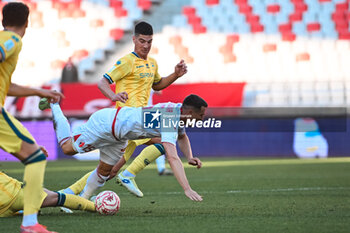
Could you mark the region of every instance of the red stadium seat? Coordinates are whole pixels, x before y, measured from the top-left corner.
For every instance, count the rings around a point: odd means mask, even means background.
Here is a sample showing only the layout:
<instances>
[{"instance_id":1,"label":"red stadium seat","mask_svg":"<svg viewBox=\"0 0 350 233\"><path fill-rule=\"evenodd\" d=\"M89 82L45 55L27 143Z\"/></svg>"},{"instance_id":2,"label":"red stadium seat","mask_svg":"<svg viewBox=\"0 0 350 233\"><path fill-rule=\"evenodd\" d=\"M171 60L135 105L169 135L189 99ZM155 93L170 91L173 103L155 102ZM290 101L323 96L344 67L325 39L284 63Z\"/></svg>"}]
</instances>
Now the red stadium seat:
<instances>
[{"instance_id":1,"label":"red stadium seat","mask_svg":"<svg viewBox=\"0 0 350 233\"><path fill-rule=\"evenodd\" d=\"M240 5L247 4L247 0L234 0L234 2L238 5Z\"/></svg>"},{"instance_id":2,"label":"red stadium seat","mask_svg":"<svg viewBox=\"0 0 350 233\"><path fill-rule=\"evenodd\" d=\"M341 11L348 11L349 4L347 3L349 2L345 2L343 3L337 3L336 6L336 12Z\"/></svg>"},{"instance_id":3,"label":"red stadium seat","mask_svg":"<svg viewBox=\"0 0 350 233\"><path fill-rule=\"evenodd\" d=\"M73 53L73 58L79 60L80 60L88 56L89 56L89 52L87 50L83 49L79 50L78 50Z\"/></svg>"},{"instance_id":4,"label":"red stadium seat","mask_svg":"<svg viewBox=\"0 0 350 233\"><path fill-rule=\"evenodd\" d=\"M259 23L260 17L257 15L253 14L249 14L247 15L246 16L246 21L250 24L254 24Z\"/></svg>"},{"instance_id":5,"label":"red stadium seat","mask_svg":"<svg viewBox=\"0 0 350 233\"><path fill-rule=\"evenodd\" d=\"M277 45L275 44L271 44L271 43L269 44L264 44L263 47L263 52L273 52L277 50Z\"/></svg>"},{"instance_id":6,"label":"red stadium seat","mask_svg":"<svg viewBox=\"0 0 350 233\"><path fill-rule=\"evenodd\" d=\"M304 3L302 2L298 2L294 4L294 8L295 12L303 12L308 10L308 6Z\"/></svg>"},{"instance_id":7,"label":"red stadium seat","mask_svg":"<svg viewBox=\"0 0 350 233\"><path fill-rule=\"evenodd\" d=\"M225 54L224 57L224 63L232 63L237 61L237 59L236 55L235 55L232 53L228 54Z\"/></svg>"},{"instance_id":8,"label":"red stadium seat","mask_svg":"<svg viewBox=\"0 0 350 233\"><path fill-rule=\"evenodd\" d=\"M239 12L243 14L247 14L252 13L252 7L250 5L246 4L244 5L239 5Z\"/></svg>"},{"instance_id":9,"label":"red stadium seat","mask_svg":"<svg viewBox=\"0 0 350 233\"><path fill-rule=\"evenodd\" d=\"M251 24L251 32L255 33L259 32L263 32L264 30L264 26L259 23L253 23L255 24Z\"/></svg>"},{"instance_id":10,"label":"red stadium seat","mask_svg":"<svg viewBox=\"0 0 350 233\"><path fill-rule=\"evenodd\" d=\"M117 17L126 17L128 15L128 11L126 9L122 8L115 8L114 11L114 16Z\"/></svg>"},{"instance_id":11,"label":"red stadium seat","mask_svg":"<svg viewBox=\"0 0 350 233\"><path fill-rule=\"evenodd\" d=\"M195 34L199 34L206 33L207 30L206 27L200 24L196 24L194 25L193 26L193 33Z\"/></svg>"},{"instance_id":12,"label":"red stadium seat","mask_svg":"<svg viewBox=\"0 0 350 233\"><path fill-rule=\"evenodd\" d=\"M187 16L194 15L196 14L196 9L193 7L189 6L185 6L184 8L183 6L182 13Z\"/></svg>"},{"instance_id":13,"label":"red stadium seat","mask_svg":"<svg viewBox=\"0 0 350 233\"><path fill-rule=\"evenodd\" d=\"M188 24L193 25L202 23L201 22L201 18L195 15L189 15L188 18Z\"/></svg>"},{"instance_id":14,"label":"red stadium seat","mask_svg":"<svg viewBox=\"0 0 350 233\"><path fill-rule=\"evenodd\" d=\"M299 53L301 54L297 54L296 57L296 61L298 62L305 61L309 61L310 59L310 54L308 53Z\"/></svg>"},{"instance_id":15,"label":"red stadium seat","mask_svg":"<svg viewBox=\"0 0 350 233\"><path fill-rule=\"evenodd\" d=\"M314 22L316 23L311 23L307 24L307 31L312 32L316 31L320 31L321 26L320 23Z\"/></svg>"},{"instance_id":16,"label":"red stadium seat","mask_svg":"<svg viewBox=\"0 0 350 233\"><path fill-rule=\"evenodd\" d=\"M282 34L282 40L285 41L295 41L296 37L296 35L294 33L290 32L285 32L283 33Z\"/></svg>"},{"instance_id":17,"label":"red stadium seat","mask_svg":"<svg viewBox=\"0 0 350 233\"><path fill-rule=\"evenodd\" d=\"M219 4L219 0L206 0L206 5L210 6Z\"/></svg>"},{"instance_id":18,"label":"red stadium seat","mask_svg":"<svg viewBox=\"0 0 350 233\"><path fill-rule=\"evenodd\" d=\"M227 35L226 40L228 44L235 43L239 42L239 35L233 34L231 35Z\"/></svg>"},{"instance_id":19,"label":"red stadium seat","mask_svg":"<svg viewBox=\"0 0 350 233\"><path fill-rule=\"evenodd\" d=\"M280 5L276 4L271 4L273 5L268 5L267 8L267 12L270 13L275 14L279 12L280 12Z\"/></svg>"},{"instance_id":20,"label":"red stadium seat","mask_svg":"<svg viewBox=\"0 0 350 233\"><path fill-rule=\"evenodd\" d=\"M280 24L278 27L281 34L288 32L291 32L292 28L292 27L291 23L287 23L285 24Z\"/></svg>"},{"instance_id":21,"label":"red stadium seat","mask_svg":"<svg viewBox=\"0 0 350 233\"><path fill-rule=\"evenodd\" d=\"M292 22L301 21L302 19L302 13L298 12L296 12L290 15L289 16L289 21Z\"/></svg>"},{"instance_id":22,"label":"red stadium seat","mask_svg":"<svg viewBox=\"0 0 350 233\"><path fill-rule=\"evenodd\" d=\"M124 35L124 31L121 29L113 29L110 31L110 35L115 41L116 39L116 41L121 39Z\"/></svg>"},{"instance_id":23,"label":"red stadium seat","mask_svg":"<svg viewBox=\"0 0 350 233\"><path fill-rule=\"evenodd\" d=\"M138 6L143 10L149 10L151 8L152 4L150 0L138 0Z\"/></svg>"},{"instance_id":24,"label":"red stadium seat","mask_svg":"<svg viewBox=\"0 0 350 233\"><path fill-rule=\"evenodd\" d=\"M110 6L113 8L121 8L123 6L123 2L119 0L110 0Z\"/></svg>"},{"instance_id":25,"label":"red stadium seat","mask_svg":"<svg viewBox=\"0 0 350 233\"><path fill-rule=\"evenodd\" d=\"M342 40L350 40L350 32L348 31L342 31L344 32L339 32L339 39Z\"/></svg>"},{"instance_id":26,"label":"red stadium seat","mask_svg":"<svg viewBox=\"0 0 350 233\"><path fill-rule=\"evenodd\" d=\"M72 13L72 17L75 18L81 18L86 16L86 12L84 10L80 9L75 9Z\"/></svg>"},{"instance_id":27,"label":"red stadium seat","mask_svg":"<svg viewBox=\"0 0 350 233\"><path fill-rule=\"evenodd\" d=\"M175 46L183 44L182 43L182 37L177 35L178 36L174 36L169 39L169 43Z\"/></svg>"}]
</instances>

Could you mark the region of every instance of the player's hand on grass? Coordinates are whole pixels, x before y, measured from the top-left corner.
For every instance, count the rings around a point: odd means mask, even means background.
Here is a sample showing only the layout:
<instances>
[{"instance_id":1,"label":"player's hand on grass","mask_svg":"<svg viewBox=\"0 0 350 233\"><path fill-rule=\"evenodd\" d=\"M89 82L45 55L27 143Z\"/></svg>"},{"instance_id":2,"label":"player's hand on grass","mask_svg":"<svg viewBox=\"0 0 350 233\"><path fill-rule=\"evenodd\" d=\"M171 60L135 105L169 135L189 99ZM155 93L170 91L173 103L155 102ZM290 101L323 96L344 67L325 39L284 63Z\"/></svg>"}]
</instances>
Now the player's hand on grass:
<instances>
[{"instance_id":1,"label":"player's hand on grass","mask_svg":"<svg viewBox=\"0 0 350 233\"><path fill-rule=\"evenodd\" d=\"M189 158L188 163L193 166L197 166L198 169L202 167L202 163L199 158L195 157L190 159Z\"/></svg>"},{"instance_id":2,"label":"player's hand on grass","mask_svg":"<svg viewBox=\"0 0 350 233\"><path fill-rule=\"evenodd\" d=\"M114 102L119 101L123 103L125 103L128 99L128 94L125 92L121 92L116 94L110 99Z\"/></svg>"},{"instance_id":3,"label":"player's hand on grass","mask_svg":"<svg viewBox=\"0 0 350 233\"><path fill-rule=\"evenodd\" d=\"M191 189L187 189L189 190L185 190L185 195L190 199L194 201L201 201L203 200L202 196L201 196L195 191Z\"/></svg>"},{"instance_id":4,"label":"player's hand on grass","mask_svg":"<svg viewBox=\"0 0 350 233\"><path fill-rule=\"evenodd\" d=\"M178 78L182 76L187 73L187 66L185 62L183 61L185 60L181 60L180 63L178 63L175 67L175 73Z\"/></svg>"},{"instance_id":5,"label":"player's hand on grass","mask_svg":"<svg viewBox=\"0 0 350 233\"><path fill-rule=\"evenodd\" d=\"M54 103L55 103L59 102L61 98L65 98L65 96L60 92L54 91L56 90L39 89L38 92L38 96L42 97L40 98L44 98L44 97L49 99L49 102Z\"/></svg>"}]
</instances>

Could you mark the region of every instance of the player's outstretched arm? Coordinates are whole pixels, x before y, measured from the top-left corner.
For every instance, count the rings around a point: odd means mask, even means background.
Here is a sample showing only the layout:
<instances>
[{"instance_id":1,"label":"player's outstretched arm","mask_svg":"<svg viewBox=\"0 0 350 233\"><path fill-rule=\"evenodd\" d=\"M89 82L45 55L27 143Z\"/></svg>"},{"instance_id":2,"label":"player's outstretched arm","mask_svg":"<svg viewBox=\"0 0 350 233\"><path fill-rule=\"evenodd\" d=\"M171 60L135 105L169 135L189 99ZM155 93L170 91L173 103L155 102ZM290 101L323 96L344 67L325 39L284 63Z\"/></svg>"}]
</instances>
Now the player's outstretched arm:
<instances>
[{"instance_id":1,"label":"player's outstretched arm","mask_svg":"<svg viewBox=\"0 0 350 233\"><path fill-rule=\"evenodd\" d=\"M174 145L170 143L165 142L161 143L163 144L166 154L169 163L172 169L177 180L181 186L184 190L186 196L192 200L195 201L201 201L203 200L201 196L198 193L191 189L185 173L184 168L180 159L178 156L177 151L175 145Z\"/></svg>"},{"instance_id":2,"label":"player's outstretched arm","mask_svg":"<svg viewBox=\"0 0 350 233\"><path fill-rule=\"evenodd\" d=\"M202 163L199 158L195 157L193 157L190 141L186 133L183 134L178 136L178 144L181 151L184 154L187 159L189 164L193 166L197 166L198 169L202 167Z\"/></svg>"},{"instance_id":3,"label":"player's outstretched arm","mask_svg":"<svg viewBox=\"0 0 350 233\"><path fill-rule=\"evenodd\" d=\"M128 98L128 94L125 92L117 93L117 94L112 91L110 87L110 83L108 82L106 78L102 77L98 82L98 87L100 91L101 91L103 95L109 99L114 102L116 101L120 101L120 102L124 103L126 102Z\"/></svg>"},{"instance_id":4,"label":"player's outstretched arm","mask_svg":"<svg viewBox=\"0 0 350 233\"><path fill-rule=\"evenodd\" d=\"M59 101L62 98L64 98L64 95L62 93L55 91L43 89L38 89L26 87L12 83L11 83L9 87L9 89L7 95L10 96L24 97L27 96L38 96L42 98L48 98L50 101L51 102L55 103Z\"/></svg>"},{"instance_id":5,"label":"player's outstretched arm","mask_svg":"<svg viewBox=\"0 0 350 233\"><path fill-rule=\"evenodd\" d=\"M180 77L187 73L187 67L183 59L175 66L175 72L166 77L164 77L157 83L152 86L153 90L158 91L164 89L170 85Z\"/></svg>"}]
</instances>

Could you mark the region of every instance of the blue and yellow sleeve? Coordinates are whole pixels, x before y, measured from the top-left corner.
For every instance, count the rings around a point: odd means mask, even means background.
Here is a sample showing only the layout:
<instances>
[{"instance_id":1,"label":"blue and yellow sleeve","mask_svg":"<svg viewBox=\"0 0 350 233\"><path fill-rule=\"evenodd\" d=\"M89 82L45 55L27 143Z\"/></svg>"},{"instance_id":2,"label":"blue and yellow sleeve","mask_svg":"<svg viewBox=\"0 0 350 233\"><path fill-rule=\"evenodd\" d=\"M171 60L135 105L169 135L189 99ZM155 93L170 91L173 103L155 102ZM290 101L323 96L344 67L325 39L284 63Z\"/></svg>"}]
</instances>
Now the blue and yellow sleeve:
<instances>
[{"instance_id":1,"label":"blue and yellow sleeve","mask_svg":"<svg viewBox=\"0 0 350 233\"><path fill-rule=\"evenodd\" d=\"M119 60L115 63L115 64L109 71L104 74L104 78L106 78L110 84L119 80L127 76L131 73L133 69L132 65L133 65L131 61L127 59L123 59L123 58Z\"/></svg>"},{"instance_id":2,"label":"blue and yellow sleeve","mask_svg":"<svg viewBox=\"0 0 350 233\"><path fill-rule=\"evenodd\" d=\"M18 47L21 47L21 40L18 36L14 35L11 33L2 33L0 36L0 48L1 58L0 62L2 62L13 55L14 54L19 52Z\"/></svg>"}]
</instances>

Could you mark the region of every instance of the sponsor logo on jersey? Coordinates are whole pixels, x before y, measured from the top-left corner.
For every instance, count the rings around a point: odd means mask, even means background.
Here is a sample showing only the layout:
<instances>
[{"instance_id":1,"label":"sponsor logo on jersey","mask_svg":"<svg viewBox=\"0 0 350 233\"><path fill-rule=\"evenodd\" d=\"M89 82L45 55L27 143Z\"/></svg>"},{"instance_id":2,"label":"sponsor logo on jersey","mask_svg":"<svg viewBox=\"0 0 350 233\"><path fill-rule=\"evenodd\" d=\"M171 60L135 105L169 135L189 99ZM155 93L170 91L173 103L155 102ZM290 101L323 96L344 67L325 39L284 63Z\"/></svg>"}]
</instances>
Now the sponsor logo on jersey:
<instances>
[{"instance_id":1,"label":"sponsor logo on jersey","mask_svg":"<svg viewBox=\"0 0 350 233\"><path fill-rule=\"evenodd\" d=\"M140 73L140 78L153 78L154 76L154 74L152 73Z\"/></svg>"}]
</instances>

